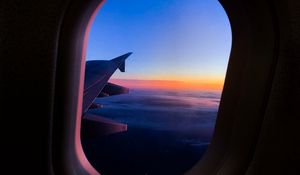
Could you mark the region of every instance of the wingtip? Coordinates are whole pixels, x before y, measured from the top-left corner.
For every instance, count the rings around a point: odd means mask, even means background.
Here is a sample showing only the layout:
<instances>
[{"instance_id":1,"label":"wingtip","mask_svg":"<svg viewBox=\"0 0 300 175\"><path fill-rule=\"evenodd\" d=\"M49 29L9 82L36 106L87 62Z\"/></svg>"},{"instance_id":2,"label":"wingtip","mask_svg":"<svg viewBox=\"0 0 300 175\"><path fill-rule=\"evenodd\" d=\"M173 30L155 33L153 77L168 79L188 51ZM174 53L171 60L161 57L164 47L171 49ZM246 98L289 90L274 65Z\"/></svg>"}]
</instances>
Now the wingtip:
<instances>
[{"instance_id":1,"label":"wingtip","mask_svg":"<svg viewBox=\"0 0 300 175\"><path fill-rule=\"evenodd\" d=\"M113 61L119 65L119 67L118 67L121 72L125 72L125 61L132 53L133 52L129 52L127 53L122 55L114 59L111 60Z\"/></svg>"},{"instance_id":2,"label":"wingtip","mask_svg":"<svg viewBox=\"0 0 300 175\"><path fill-rule=\"evenodd\" d=\"M129 52L125 54L119 57L124 57L126 59L134 52Z\"/></svg>"},{"instance_id":3,"label":"wingtip","mask_svg":"<svg viewBox=\"0 0 300 175\"><path fill-rule=\"evenodd\" d=\"M113 59L110 61L116 61L114 62L118 61L116 62L126 60L132 53L133 52L129 52L125 54L124 54Z\"/></svg>"}]
</instances>

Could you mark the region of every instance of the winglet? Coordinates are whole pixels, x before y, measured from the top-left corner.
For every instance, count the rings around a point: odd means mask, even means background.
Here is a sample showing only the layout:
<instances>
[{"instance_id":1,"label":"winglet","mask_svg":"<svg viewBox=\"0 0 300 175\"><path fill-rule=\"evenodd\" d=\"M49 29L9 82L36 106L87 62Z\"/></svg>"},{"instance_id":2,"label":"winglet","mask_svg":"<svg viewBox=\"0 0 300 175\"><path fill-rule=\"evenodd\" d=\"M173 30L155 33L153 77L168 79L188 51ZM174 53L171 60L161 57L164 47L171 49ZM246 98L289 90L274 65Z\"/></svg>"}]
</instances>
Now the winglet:
<instances>
[{"instance_id":1,"label":"winglet","mask_svg":"<svg viewBox=\"0 0 300 175\"><path fill-rule=\"evenodd\" d=\"M119 65L118 67L121 72L125 72L125 61L132 53L133 52L129 52L125 54L111 60L112 61Z\"/></svg>"},{"instance_id":2,"label":"winglet","mask_svg":"<svg viewBox=\"0 0 300 175\"><path fill-rule=\"evenodd\" d=\"M125 61L118 67L121 72L125 72Z\"/></svg>"}]
</instances>

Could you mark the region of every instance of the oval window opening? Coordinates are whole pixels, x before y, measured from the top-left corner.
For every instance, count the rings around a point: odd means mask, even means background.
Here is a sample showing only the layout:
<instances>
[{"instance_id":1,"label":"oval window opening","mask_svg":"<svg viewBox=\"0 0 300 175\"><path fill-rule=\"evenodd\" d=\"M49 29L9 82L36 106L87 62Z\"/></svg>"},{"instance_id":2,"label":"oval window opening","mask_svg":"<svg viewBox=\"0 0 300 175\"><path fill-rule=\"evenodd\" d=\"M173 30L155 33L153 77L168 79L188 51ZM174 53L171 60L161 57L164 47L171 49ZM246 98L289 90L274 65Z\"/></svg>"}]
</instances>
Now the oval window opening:
<instances>
[{"instance_id":1,"label":"oval window opening","mask_svg":"<svg viewBox=\"0 0 300 175\"><path fill-rule=\"evenodd\" d=\"M101 173L108 175L141 175L182 174L194 166L198 162L209 145L213 133L223 86L231 45L231 30L228 17L218 1L205 0L201 1L196 0L184 1L174 0L160 1L138 0L121 1L115 0L106 0L96 17L90 32L86 60L86 66L83 103L83 114L81 130L81 138L83 149L90 163Z\"/></svg>"}]
</instances>

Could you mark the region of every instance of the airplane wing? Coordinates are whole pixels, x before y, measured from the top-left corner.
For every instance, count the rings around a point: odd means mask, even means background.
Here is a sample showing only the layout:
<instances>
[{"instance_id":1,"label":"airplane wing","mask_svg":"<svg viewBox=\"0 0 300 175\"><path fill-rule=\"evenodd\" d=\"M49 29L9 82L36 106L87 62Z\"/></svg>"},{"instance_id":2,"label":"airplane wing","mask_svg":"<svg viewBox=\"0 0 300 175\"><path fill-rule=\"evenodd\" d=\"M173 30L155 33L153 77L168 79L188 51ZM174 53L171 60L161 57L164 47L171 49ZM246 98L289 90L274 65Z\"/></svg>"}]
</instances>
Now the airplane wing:
<instances>
[{"instance_id":1,"label":"airplane wing","mask_svg":"<svg viewBox=\"0 0 300 175\"><path fill-rule=\"evenodd\" d=\"M97 115L88 112L85 114L85 118L82 120L82 124L81 132L82 136L86 138L90 138L100 136L116 133L120 132L127 131L127 125L122 123L117 122L113 120Z\"/></svg>"},{"instance_id":2,"label":"airplane wing","mask_svg":"<svg viewBox=\"0 0 300 175\"><path fill-rule=\"evenodd\" d=\"M102 135L118 132L127 131L127 125L125 124L119 123L109 119L89 113L88 110L90 108L97 108L97 105L92 103L97 97L101 97L126 93L128 93L128 89L118 85L110 83L107 83L109 79L118 68L121 72L125 72L125 61L132 53L130 52L120 56L111 60L106 61L102 60L88 61L86 63L85 79L84 86L83 103L82 110L83 118L82 125L83 135L94 136L98 133L102 133Z\"/></svg>"},{"instance_id":3,"label":"airplane wing","mask_svg":"<svg viewBox=\"0 0 300 175\"><path fill-rule=\"evenodd\" d=\"M121 72L125 72L125 62L126 58L130 56L133 53L129 53L125 54L114 59L108 61L100 60L91 61L87 61L86 66L85 79L84 86L83 103L82 110L83 115L89 108L92 104L96 97L98 97L102 91L104 87L106 87L109 79L115 71L119 68ZM108 87L104 90L108 91L110 87ZM113 84L109 84L107 85L111 85Z\"/></svg>"}]
</instances>

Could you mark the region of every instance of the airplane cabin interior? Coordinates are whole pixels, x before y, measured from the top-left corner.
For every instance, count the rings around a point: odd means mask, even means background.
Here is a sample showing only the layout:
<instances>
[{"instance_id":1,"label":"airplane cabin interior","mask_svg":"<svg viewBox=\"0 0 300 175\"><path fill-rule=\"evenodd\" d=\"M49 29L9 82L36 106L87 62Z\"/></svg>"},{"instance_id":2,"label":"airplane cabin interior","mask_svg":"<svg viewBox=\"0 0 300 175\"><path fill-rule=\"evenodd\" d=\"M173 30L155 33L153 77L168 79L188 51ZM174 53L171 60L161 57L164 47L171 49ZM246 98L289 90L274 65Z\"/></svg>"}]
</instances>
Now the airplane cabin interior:
<instances>
[{"instance_id":1,"label":"airplane cabin interior","mask_svg":"<svg viewBox=\"0 0 300 175\"><path fill-rule=\"evenodd\" d=\"M80 138L80 133L84 79L86 46L88 33L96 13L101 10L104 0L33 0L29 1L13 0L1 0L0 5L0 67L1 73L0 83L1 91L0 96L2 116L1 140L1 171L5 174L101 174L88 161L83 151ZM184 175L293 175L300 174L300 101L300 0L220 0L229 18L232 31L232 46L225 81L215 128L211 143L201 160L194 167L187 171Z\"/></svg>"}]
</instances>

